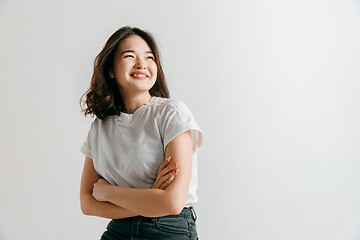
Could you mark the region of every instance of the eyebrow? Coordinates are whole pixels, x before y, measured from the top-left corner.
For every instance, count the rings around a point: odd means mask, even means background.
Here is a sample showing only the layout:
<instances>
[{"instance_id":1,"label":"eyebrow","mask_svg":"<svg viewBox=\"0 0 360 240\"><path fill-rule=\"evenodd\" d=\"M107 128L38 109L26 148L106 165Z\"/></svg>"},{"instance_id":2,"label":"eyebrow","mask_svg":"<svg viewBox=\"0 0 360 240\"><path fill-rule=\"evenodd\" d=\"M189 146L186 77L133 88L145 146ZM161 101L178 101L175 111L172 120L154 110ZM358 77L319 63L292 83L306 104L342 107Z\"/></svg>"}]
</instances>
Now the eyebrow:
<instances>
[{"instance_id":1,"label":"eyebrow","mask_svg":"<svg viewBox=\"0 0 360 240\"><path fill-rule=\"evenodd\" d=\"M128 52L136 53L135 52L134 50L127 50L123 51L120 55L120 56L125 53ZM150 53L154 55L155 54L151 51L147 51L144 53Z\"/></svg>"}]
</instances>

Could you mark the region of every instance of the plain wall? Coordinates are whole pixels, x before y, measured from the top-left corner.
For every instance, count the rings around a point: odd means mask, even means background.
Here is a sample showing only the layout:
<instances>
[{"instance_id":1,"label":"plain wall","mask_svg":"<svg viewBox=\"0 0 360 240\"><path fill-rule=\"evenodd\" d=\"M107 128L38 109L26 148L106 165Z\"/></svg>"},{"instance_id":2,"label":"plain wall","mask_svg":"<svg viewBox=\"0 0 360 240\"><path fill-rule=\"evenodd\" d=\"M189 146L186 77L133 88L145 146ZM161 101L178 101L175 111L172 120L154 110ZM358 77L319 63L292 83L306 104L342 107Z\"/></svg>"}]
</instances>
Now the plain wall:
<instances>
[{"instance_id":1,"label":"plain wall","mask_svg":"<svg viewBox=\"0 0 360 240\"><path fill-rule=\"evenodd\" d=\"M95 57L111 34L124 25L136 26L152 32L159 44L164 69L172 97L184 101L192 111L197 122L204 132L204 142L198 153L199 167L199 201L196 207L199 238L207 240L230 239L259 240L351 240L360 239L360 104L360 2L353 0L270 1L258 0L236 1L164 1L89 1L1 0L0 5L0 100L1 107L0 162L0 239L8 240L27 239L99 239L110 220L83 215L80 209L79 194L80 180L85 156L79 151L93 119L84 117L80 110L79 99L89 86Z\"/></svg>"}]
</instances>

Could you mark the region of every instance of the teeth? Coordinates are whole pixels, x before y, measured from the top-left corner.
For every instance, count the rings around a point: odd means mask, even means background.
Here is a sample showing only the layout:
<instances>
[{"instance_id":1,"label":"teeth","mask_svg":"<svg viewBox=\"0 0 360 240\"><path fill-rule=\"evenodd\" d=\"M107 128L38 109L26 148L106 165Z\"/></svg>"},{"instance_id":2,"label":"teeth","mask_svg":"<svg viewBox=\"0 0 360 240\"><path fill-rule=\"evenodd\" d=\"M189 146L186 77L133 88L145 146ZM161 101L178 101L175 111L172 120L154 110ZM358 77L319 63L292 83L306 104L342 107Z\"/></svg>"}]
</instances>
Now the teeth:
<instances>
[{"instance_id":1,"label":"teeth","mask_svg":"<svg viewBox=\"0 0 360 240\"><path fill-rule=\"evenodd\" d=\"M133 74L133 76L141 76L146 77L146 75L140 74Z\"/></svg>"}]
</instances>

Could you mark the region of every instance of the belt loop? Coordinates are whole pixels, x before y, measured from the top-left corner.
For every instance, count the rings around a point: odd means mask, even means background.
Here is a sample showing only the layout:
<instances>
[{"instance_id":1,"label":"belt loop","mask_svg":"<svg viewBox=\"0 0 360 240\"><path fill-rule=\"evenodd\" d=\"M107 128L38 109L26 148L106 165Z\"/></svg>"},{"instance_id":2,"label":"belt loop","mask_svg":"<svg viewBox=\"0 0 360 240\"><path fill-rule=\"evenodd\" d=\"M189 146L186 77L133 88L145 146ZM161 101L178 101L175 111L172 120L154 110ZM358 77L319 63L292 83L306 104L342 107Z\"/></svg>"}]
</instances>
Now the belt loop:
<instances>
[{"instance_id":1,"label":"belt loop","mask_svg":"<svg viewBox=\"0 0 360 240\"><path fill-rule=\"evenodd\" d=\"M191 209L192 216L195 222L196 222L197 218L197 217L196 213L193 207L191 205L190 207L190 211Z\"/></svg>"}]
</instances>

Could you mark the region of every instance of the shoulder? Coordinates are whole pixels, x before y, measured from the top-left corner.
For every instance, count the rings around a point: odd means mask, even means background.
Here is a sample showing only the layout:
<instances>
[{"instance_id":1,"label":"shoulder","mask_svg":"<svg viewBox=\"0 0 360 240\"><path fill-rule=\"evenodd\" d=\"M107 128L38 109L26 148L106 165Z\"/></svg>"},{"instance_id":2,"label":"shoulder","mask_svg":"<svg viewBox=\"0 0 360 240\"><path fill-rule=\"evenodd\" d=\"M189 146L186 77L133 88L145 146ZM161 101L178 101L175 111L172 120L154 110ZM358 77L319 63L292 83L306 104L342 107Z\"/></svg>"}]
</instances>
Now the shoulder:
<instances>
[{"instance_id":1,"label":"shoulder","mask_svg":"<svg viewBox=\"0 0 360 240\"><path fill-rule=\"evenodd\" d=\"M91 125L91 127L95 127L101 123L101 119L100 119L96 117L92 122Z\"/></svg>"},{"instance_id":2,"label":"shoulder","mask_svg":"<svg viewBox=\"0 0 360 240\"><path fill-rule=\"evenodd\" d=\"M159 105L157 113L158 112L162 122L166 122L167 123L171 122L176 123L181 123L192 122L194 118L192 111L188 108L187 103L186 105L184 101L178 99L162 98L158 98L156 102L154 103Z\"/></svg>"},{"instance_id":3,"label":"shoulder","mask_svg":"<svg viewBox=\"0 0 360 240\"><path fill-rule=\"evenodd\" d=\"M97 127L98 129L100 125L101 127L101 125L103 121L104 120L98 119L100 118L95 117L95 119L93 119L90 126L90 130L93 132L96 131Z\"/></svg>"},{"instance_id":4,"label":"shoulder","mask_svg":"<svg viewBox=\"0 0 360 240\"><path fill-rule=\"evenodd\" d=\"M178 99L170 98L165 98L157 97L157 101L154 104L160 107L161 107L165 108L170 111L173 110L178 110L180 108L187 108L186 104L182 101Z\"/></svg>"}]
</instances>

